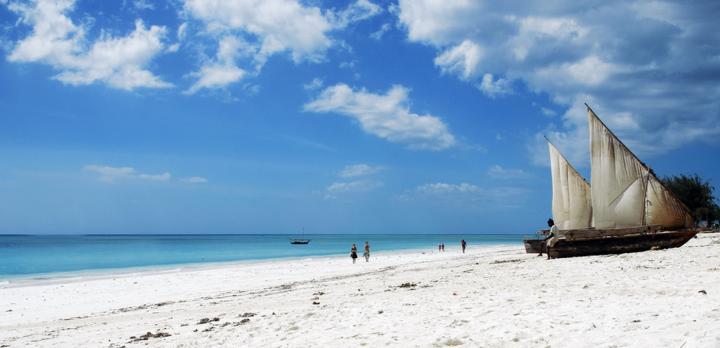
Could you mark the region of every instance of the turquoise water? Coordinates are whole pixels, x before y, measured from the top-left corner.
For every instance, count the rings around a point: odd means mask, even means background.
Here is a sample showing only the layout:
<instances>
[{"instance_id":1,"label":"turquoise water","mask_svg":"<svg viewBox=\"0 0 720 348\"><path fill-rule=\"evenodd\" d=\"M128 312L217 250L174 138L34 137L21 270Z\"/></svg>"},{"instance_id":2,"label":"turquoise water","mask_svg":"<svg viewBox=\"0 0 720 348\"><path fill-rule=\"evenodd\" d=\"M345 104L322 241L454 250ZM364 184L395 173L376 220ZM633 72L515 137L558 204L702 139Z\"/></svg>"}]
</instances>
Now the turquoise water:
<instances>
[{"instance_id":1,"label":"turquoise water","mask_svg":"<svg viewBox=\"0 0 720 348\"><path fill-rule=\"evenodd\" d=\"M351 243L356 243L361 251L365 241L369 241L372 251L383 251L409 249L436 249L439 242L444 242L447 248L458 248L461 239L465 239L469 246L501 244L521 244L521 235L391 235L387 234L357 235L337 234L333 235L304 235L312 241L307 245L290 245L288 235L60 235L0 235L0 278L11 278L61 272L160 266L214 262L253 260L324 255L349 254Z\"/></svg>"}]
</instances>

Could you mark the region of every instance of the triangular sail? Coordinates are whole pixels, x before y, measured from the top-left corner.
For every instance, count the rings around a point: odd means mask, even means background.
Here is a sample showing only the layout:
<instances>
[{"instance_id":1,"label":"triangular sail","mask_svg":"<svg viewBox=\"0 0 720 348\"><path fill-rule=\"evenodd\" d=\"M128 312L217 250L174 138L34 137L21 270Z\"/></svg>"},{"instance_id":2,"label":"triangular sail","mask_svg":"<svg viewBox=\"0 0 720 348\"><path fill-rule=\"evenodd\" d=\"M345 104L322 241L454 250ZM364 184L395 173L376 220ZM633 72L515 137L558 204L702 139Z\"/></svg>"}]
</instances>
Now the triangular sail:
<instances>
[{"instance_id":1,"label":"triangular sail","mask_svg":"<svg viewBox=\"0 0 720 348\"><path fill-rule=\"evenodd\" d=\"M588 107L591 157L591 177L593 220L596 228L608 228L638 226L644 225L645 196L649 171L599 119Z\"/></svg>"},{"instance_id":2,"label":"triangular sail","mask_svg":"<svg viewBox=\"0 0 720 348\"><path fill-rule=\"evenodd\" d=\"M595 228L605 228L628 227L646 225L660 225L664 228L692 227L692 218L683 204L669 191L661 183L655 176L602 122L592 110L588 107L591 159L591 182L593 223Z\"/></svg>"},{"instance_id":3,"label":"triangular sail","mask_svg":"<svg viewBox=\"0 0 720 348\"><path fill-rule=\"evenodd\" d=\"M671 229L674 228L685 228L693 226L693 219L683 204L667 189L663 185L655 176L651 174L648 182L646 208L646 223L650 225L661 225L665 228Z\"/></svg>"},{"instance_id":4,"label":"triangular sail","mask_svg":"<svg viewBox=\"0 0 720 348\"><path fill-rule=\"evenodd\" d=\"M591 198L590 186L559 152L552 143L548 142L551 167L553 195L552 196L552 206L553 220L560 230L589 228L592 217Z\"/></svg>"}]
</instances>

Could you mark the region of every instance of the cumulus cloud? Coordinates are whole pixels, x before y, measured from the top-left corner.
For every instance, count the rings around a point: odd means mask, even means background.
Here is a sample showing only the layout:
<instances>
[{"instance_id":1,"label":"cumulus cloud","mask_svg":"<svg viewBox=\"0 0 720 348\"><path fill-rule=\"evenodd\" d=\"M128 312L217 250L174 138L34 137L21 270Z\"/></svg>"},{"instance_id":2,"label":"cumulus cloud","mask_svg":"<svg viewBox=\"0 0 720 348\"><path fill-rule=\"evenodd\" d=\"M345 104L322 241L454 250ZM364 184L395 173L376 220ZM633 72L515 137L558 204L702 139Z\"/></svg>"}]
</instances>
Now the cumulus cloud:
<instances>
[{"instance_id":1,"label":"cumulus cloud","mask_svg":"<svg viewBox=\"0 0 720 348\"><path fill-rule=\"evenodd\" d=\"M239 81L245 75L245 71L233 65L215 64L201 67L199 71L198 71L190 75L199 78L189 89L184 92L186 94L193 94L202 89L215 89L222 88L232 83Z\"/></svg>"},{"instance_id":2,"label":"cumulus cloud","mask_svg":"<svg viewBox=\"0 0 720 348\"><path fill-rule=\"evenodd\" d=\"M75 6L75 0L38 0L32 3L9 3L8 8L19 15L21 23L32 27L32 33L17 42L7 58L10 62L43 63L52 66L59 73L54 77L63 83L73 85L86 85L99 82L115 88L130 90L141 87L150 88L164 88L172 86L146 69L153 58L164 51L165 46L163 42L166 32L165 27L155 26L146 27L141 20L136 21L134 30L126 36L119 37L103 34L95 41L87 40L85 27L76 25L68 16Z\"/></svg>"},{"instance_id":3,"label":"cumulus cloud","mask_svg":"<svg viewBox=\"0 0 720 348\"><path fill-rule=\"evenodd\" d=\"M445 73L456 74L462 79L467 80L473 77L475 74L483 54L483 50L476 44L469 40L464 40L463 42L444 51L436 57L434 63Z\"/></svg>"},{"instance_id":4,"label":"cumulus cloud","mask_svg":"<svg viewBox=\"0 0 720 348\"><path fill-rule=\"evenodd\" d=\"M134 179L150 181L168 181L171 179L171 175L168 171L160 174L153 174L139 173L132 167L116 167L101 165L87 165L82 168L86 171L96 173L98 176L98 180L110 183L122 180Z\"/></svg>"},{"instance_id":5,"label":"cumulus cloud","mask_svg":"<svg viewBox=\"0 0 720 348\"><path fill-rule=\"evenodd\" d=\"M203 24L205 30L203 34L217 39L219 47L229 35L242 39L243 45L231 47L244 52L235 56L232 62L219 63L219 58L202 61L198 71L192 75L198 80L187 92L192 93L204 88L220 88L236 82L246 76L245 72L259 73L266 62L272 55L288 53L295 63L309 62L316 63L324 61L326 52L334 43L330 33L344 28L353 23L371 18L383 11L380 7L367 0L357 0L341 10L327 10L323 12L320 8L294 0L249 0L227 1L203 0L184 0L184 9L190 18ZM244 64L251 67L240 68ZM229 77L223 78L228 73Z\"/></svg>"},{"instance_id":6,"label":"cumulus cloud","mask_svg":"<svg viewBox=\"0 0 720 348\"><path fill-rule=\"evenodd\" d=\"M492 98L500 95L504 95L512 93L511 81L503 78L494 79L493 74L485 73L478 87L483 93Z\"/></svg>"},{"instance_id":7,"label":"cumulus cloud","mask_svg":"<svg viewBox=\"0 0 720 348\"><path fill-rule=\"evenodd\" d=\"M339 176L343 178L357 177L362 176L366 176L374 174L384 169L383 167L379 166L373 166L366 164L355 164L346 166L339 172Z\"/></svg>"},{"instance_id":8,"label":"cumulus cloud","mask_svg":"<svg viewBox=\"0 0 720 348\"><path fill-rule=\"evenodd\" d=\"M329 34L333 27L329 19L316 7L306 6L295 0L251 0L229 1L199 0L184 0L184 9L191 19L201 22L204 26L206 33L218 40L217 58L202 62L200 69L192 75L198 80L186 93L194 93L203 88L221 88L238 81L245 76L246 69L240 68L236 60L240 56L245 56L244 64L251 65L254 73L258 73L270 56L287 51L296 63L305 61L312 62L322 61L325 52L332 44ZM234 40L234 44L228 44L229 40ZM220 56L226 54L225 60Z\"/></svg>"},{"instance_id":9,"label":"cumulus cloud","mask_svg":"<svg viewBox=\"0 0 720 348\"><path fill-rule=\"evenodd\" d=\"M554 142L572 144L567 150L574 161L587 161L587 116L582 105L587 102L633 150L644 155L666 151L692 141L720 136L720 88L716 82L720 72L720 36L707 34L717 32L717 15L720 11L716 2L687 3L666 1L609 1L580 5L571 1L535 1L512 4L499 2L411 0L400 0L396 12L409 40L436 48L435 64L441 73L451 74L476 86L489 97L498 97L512 92L513 83L522 83L532 91L549 95L553 102L566 110L559 124L549 126L545 131ZM532 140L530 146L535 152L542 151L543 142Z\"/></svg>"},{"instance_id":10,"label":"cumulus cloud","mask_svg":"<svg viewBox=\"0 0 720 348\"><path fill-rule=\"evenodd\" d=\"M377 94L369 92L363 89L355 90L345 84L338 84L327 88L320 93L315 100L305 104L304 109L311 112L324 113L330 112L345 115L357 121L364 131L386 140L397 143L405 144L411 148L422 149L442 150L455 145L456 141L443 121L438 117L431 115L421 115L413 113L409 110L408 89L402 86L394 86L385 94Z\"/></svg>"},{"instance_id":11,"label":"cumulus cloud","mask_svg":"<svg viewBox=\"0 0 720 348\"><path fill-rule=\"evenodd\" d=\"M236 60L238 55L242 54L241 49L247 46L243 41L233 36L225 36L220 40L215 59L202 66L199 70L189 75L197 78L196 82L184 93L187 94L193 94L202 89L218 89L241 80L246 75L246 71L236 66Z\"/></svg>"}]
</instances>

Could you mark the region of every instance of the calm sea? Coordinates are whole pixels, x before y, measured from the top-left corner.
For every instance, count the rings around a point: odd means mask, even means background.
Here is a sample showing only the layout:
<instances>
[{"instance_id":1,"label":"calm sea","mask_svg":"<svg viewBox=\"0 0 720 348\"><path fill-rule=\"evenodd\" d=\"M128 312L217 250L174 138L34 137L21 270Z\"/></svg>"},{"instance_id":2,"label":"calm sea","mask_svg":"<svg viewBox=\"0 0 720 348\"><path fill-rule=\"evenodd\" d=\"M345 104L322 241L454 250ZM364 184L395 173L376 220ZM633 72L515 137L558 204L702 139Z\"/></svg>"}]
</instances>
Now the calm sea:
<instances>
[{"instance_id":1,"label":"calm sea","mask_svg":"<svg viewBox=\"0 0 720 348\"><path fill-rule=\"evenodd\" d=\"M359 235L338 234L334 235L304 235L312 242L307 245L290 245L288 235L63 235L59 236L41 235L0 235L0 278L12 278L64 272L161 266L215 262L250 260L344 254L348 253L352 243L356 243L361 251L364 241L369 241L372 251L384 251L408 249L436 249L439 242L444 242L447 248L457 248L461 239L465 239L469 245L520 244L522 239L520 235L402 235L379 234Z\"/></svg>"}]
</instances>

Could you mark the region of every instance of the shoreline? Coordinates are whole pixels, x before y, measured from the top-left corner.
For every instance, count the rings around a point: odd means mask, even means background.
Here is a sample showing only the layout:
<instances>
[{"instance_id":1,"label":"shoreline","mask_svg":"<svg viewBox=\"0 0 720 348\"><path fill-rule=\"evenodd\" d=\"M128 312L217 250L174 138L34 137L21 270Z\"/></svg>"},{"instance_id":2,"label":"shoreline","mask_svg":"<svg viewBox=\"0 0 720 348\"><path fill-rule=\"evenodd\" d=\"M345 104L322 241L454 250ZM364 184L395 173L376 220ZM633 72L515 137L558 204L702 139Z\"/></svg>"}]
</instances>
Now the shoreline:
<instances>
[{"instance_id":1,"label":"shoreline","mask_svg":"<svg viewBox=\"0 0 720 348\"><path fill-rule=\"evenodd\" d=\"M145 273L167 273L177 271L211 268L268 262L276 262L318 258L335 258L346 257L345 253L335 253L331 254L301 255L296 256L276 257L219 261L193 262L186 262L140 266L97 268L69 271L61 271L45 273L35 273L11 275L0 275L0 288L19 286L26 283L50 283L58 281L77 279L78 282L87 279L114 277ZM381 255L411 253L438 252L434 250L417 248L398 248L371 252L374 255ZM514 247L516 244L504 243L490 243L486 244L475 244L471 248L490 248L500 246ZM456 249L460 251L459 247L448 247L448 251Z\"/></svg>"},{"instance_id":2,"label":"shoreline","mask_svg":"<svg viewBox=\"0 0 720 348\"><path fill-rule=\"evenodd\" d=\"M37 274L31 274L8 277L0 277L0 289L39 285L61 284L93 280L159 274L170 274L189 271L202 271L220 269L231 267L269 264L320 259L336 260L348 258L347 254L329 254L309 255L225 261L217 261L182 263L133 267L104 268L73 271L65 271ZM371 252L373 257L382 256L407 255L433 253L438 253L437 250L411 248L409 249L396 249ZM522 245L500 243L496 244L476 245L472 249L513 248L522 248ZM460 252L460 247L447 247L447 253ZM358 263L363 258L359 256Z\"/></svg>"},{"instance_id":3,"label":"shoreline","mask_svg":"<svg viewBox=\"0 0 720 348\"><path fill-rule=\"evenodd\" d=\"M459 346L522 347L530 346L713 347L720 345L720 248L720 235L704 234L680 248L625 254L547 260L525 252L521 246L472 247L465 255L456 248L448 248L444 254L435 251L375 253L368 264L362 258L354 265L347 256L321 257L205 267L162 273L148 272L52 284L40 283L0 289L0 346L23 347L89 346L114 348L147 345L162 347L245 346L409 346L432 347Z\"/></svg>"},{"instance_id":4,"label":"shoreline","mask_svg":"<svg viewBox=\"0 0 720 348\"><path fill-rule=\"evenodd\" d=\"M523 236L506 234L489 234L461 235L448 234L404 235L388 234L366 235L317 235L309 246L291 246L286 236L237 234L233 235L91 235L64 235L12 236L5 238L0 234L0 253L7 255L0 269L0 283L22 279L70 277L127 271L143 271L149 269L170 269L187 265L197 265L324 256L342 255L349 251L350 244L370 239L373 252L379 252L424 249L434 250L439 242L465 238L474 246L521 243Z\"/></svg>"}]
</instances>

